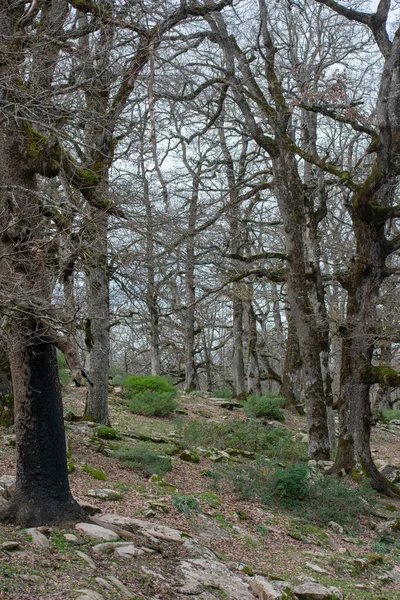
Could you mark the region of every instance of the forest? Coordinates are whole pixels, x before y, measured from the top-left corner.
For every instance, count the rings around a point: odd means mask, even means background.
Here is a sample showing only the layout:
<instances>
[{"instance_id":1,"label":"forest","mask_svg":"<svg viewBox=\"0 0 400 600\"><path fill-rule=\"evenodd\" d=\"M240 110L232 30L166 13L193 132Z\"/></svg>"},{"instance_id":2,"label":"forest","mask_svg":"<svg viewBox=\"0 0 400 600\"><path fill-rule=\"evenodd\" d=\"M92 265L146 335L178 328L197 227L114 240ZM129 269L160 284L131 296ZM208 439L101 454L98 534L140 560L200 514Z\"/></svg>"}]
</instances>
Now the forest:
<instances>
[{"instance_id":1,"label":"forest","mask_svg":"<svg viewBox=\"0 0 400 600\"><path fill-rule=\"evenodd\" d=\"M224 494L247 502L237 518L256 502L282 510L282 520L303 511L311 523L338 531L349 524L340 512L354 504L349 522L365 525L365 511L387 521L373 527L387 538L370 541L370 556L389 554L395 564L400 552L400 341L398 296L400 269L400 3L391 0L0 0L0 465L0 555L12 532L31 529L33 543L52 527L67 531L101 524L80 501L82 477L101 479L114 469L115 486L122 486L120 468L135 470L127 486L164 482L146 509L149 519L171 511L181 519L204 513L198 494ZM246 584L206 582L191 571L185 586L167 590L111 591L84 591L80 599L121 598L284 599L399 598L400 571L378 581L395 586L380 596L375 588L359 596L357 591L295 591L303 585L324 587L327 581L301 581L275 590L272 578L254 569L255 557ZM128 516L102 515L113 534L131 545L136 530ZM73 598L4 586L0 582L0 599ZM209 471L210 492L189 487ZM319 514L317 505L333 504L331 518ZM104 504L111 498L91 495L116 513L123 508ZM165 541L156 525L145 534ZM266 520L255 525L260 536Z\"/></svg>"}]
</instances>

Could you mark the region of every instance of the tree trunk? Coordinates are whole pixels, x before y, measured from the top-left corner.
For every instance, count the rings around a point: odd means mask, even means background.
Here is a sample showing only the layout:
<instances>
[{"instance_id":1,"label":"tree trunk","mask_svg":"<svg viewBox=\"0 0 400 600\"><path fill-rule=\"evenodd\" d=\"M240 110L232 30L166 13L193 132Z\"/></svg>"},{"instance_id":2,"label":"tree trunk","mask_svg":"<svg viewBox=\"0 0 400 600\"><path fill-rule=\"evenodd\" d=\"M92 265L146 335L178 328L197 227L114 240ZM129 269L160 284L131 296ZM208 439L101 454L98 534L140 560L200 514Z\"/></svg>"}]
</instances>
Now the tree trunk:
<instances>
[{"instance_id":1,"label":"tree trunk","mask_svg":"<svg viewBox=\"0 0 400 600\"><path fill-rule=\"evenodd\" d=\"M285 360L282 377L282 383L280 389L280 395L287 400L285 406L290 410L299 412L300 414L304 414L304 408L301 403L300 395L301 389L301 381L302 363L296 329L290 311L287 311L288 334L287 335Z\"/></svg>"},{"instance_id":2,"label":"tree trunk","mask_svg":"<svg viewBox=\"0 0 400 600\"><path fill-rule=\"evenodd\" d=\"M250 298L245 304L247 327L247 393L252 394L261 395L261 383L257 347L257 324L252 301Z\"/></svg>"},{"instance_id":3,"label":"tree trunk","mask_svg":"<svg viewBox=\"0 0 400 600\"><path fill-rule=\"evenodd\" d=\"M282 141L281 149L278 155L273 158L273 165L276 184L276 193L280 212L284 225L286 248L286 253L288 257L287 278L287 292L291 312L296 329L303 364L304 384L305 391L307 424L309 439L309 457L318 460L327 460L330 455L326 408L320 362L318 330L314 312L309 298L305 264L305 253L303 239L303 232L305 225L305 215L302 183L299 176L294 156L284 147L286 142Z\"/></svg>"},{"instance_id":4,"label":"tree trunk","mask_svg":"<svg viewBox=\"0 0 400 600\"><path fill-rule=\"evenodd\" d=\"M240 296L241 290L241 286L234 283L232 291L233 324L232 337L233 346L232 367L233 389L233 396L237 398L243 398L245 395L245 375L243 349L243 303Z\"/></svg>"},{"instance_id":5,"label":"tree trunk","mask_svg":"<svg viewBox=\"0 0 400 600\"><path fill-rule=\"evenodd\" d=\"M86 251L87 289L88 316L85 328L85 341L89 356L89 364L88 375L90 383L88 390L85 415L96 422L109 425L108 404L109 342L109 282L107 264L107 235L108 219L107 215L95 209L92 212L92 219L88 229L88 246Z\"/></svg>"},{"instance_id":6,"label":"tree trunk","mask_svg":"<svg viewBox=\"0 0 400 600\"><path fill-rule=\"evenodd\" d=\"M83 511L73 498L69 489L61 391L58 378L56 350L43 333L43 328L33 319L25 319L13 324L10 342L10 360L14 391L16 412L15 428L17 441L17 477L15 493L10 501L0 512L0 520L26 526L54 525L65 526L84 517Z\"/></svg>"},{"instance_id":7,"label":"tree trunk","mask_svg":"<svg viewBox=\"0 0 400 600\"><path fill-rule=\"evenodd\" d=\"M348 275L345 282L348 294L346 321L343 331L339 407L339 439L337 455L333 469L336 473L344 472L357 475L364 474L370 479L372 485L377 491L391 495L399 491L383 477L374 464L370 448L371 416L370 389L375 380L371 376L371 363L375 339L378 330L377 305L380 286L385 276L385 264L387 253L383 225L373 220L360 220L356 206L352 214L356 240L356 252Z\"/></svg>"}]
</instances>

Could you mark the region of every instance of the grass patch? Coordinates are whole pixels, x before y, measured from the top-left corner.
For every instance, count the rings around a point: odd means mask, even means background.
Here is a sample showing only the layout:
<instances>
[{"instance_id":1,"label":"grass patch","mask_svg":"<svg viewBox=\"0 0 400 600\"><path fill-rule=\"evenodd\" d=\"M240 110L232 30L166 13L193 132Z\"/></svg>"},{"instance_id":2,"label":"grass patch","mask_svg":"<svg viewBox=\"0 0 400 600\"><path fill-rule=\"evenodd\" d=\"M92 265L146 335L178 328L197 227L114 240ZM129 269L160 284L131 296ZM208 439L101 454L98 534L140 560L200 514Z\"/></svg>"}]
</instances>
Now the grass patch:
<instances>
[{"instance_id":1,"label":"grass patch","mask_svg":"<svg viewBox=\"0 0 400 600\"><path fill-rule=\"evenodd\" d=\"M92 477L97 480L106 481L107 478L105 473L102 469L98 469L87 464L82 465L82 471L89 474Z\"/></svg>"},{"instance_id":2,"label":"grass patch","mask_svg":"<svg viewBox=\"0 0 400 600\"><path fill-rule=\"evenodd\" d=\"M68 386L71 382L70 372L65 358L63 354L59 351L57 351L57 357L58 371L60 383L62 387Z\"/></svg>"},{"instance_id":3,"label":"grass patch","mask_svg":"<svg viewBox=\"0 0 400 600\"><path fill-rule=\"evenodd\" d=\"M389 422L391 420L400 420L400 410L390 410L388 409L383 411L383 417L385 422Z\"/></svg>"},{"instance_id":4,"label":"grass patch","mask_svg":"<svg viewBox=\"0 0 400 600\"><path fill-rule=\"evenodd\" d=\"M165 456L161 456L151 450L144 444L134 447L135 448L122 446L115 451L115 457L121 461L126 466L147 475L157 474L162 476L171 470L171 459Z\"/></svg>"},{"instance_id":5,"label":"grass patch","mask_svg":"<svg viewBox=\"0 0 400 600\"><path fill-rule=\"evenodd\" d=\"M244 406L245 412L247 416L257 418L267 418L275 420L279 422L284 422L285 419L284 414L280 409L286 400L277 394L272 392L264 396L251 395Z\"/></svg>"},{"instance_id":6,"label":"grass patch","mask_svg":"<svg viewBox=\"0 0 400 600\"><path fill-rule=\"evenodd\" d=\"M94 436L101 439L112 440L119 440L122 438L121 437L116 430L111 427L106 426L104 425L100 425L94 429Z\"/></svg>"},{"instance_id":7,"label":"grass patch","mask_svg":"<svg viewBox=\"0 0 400 600\"><path fill-rule=\"evenodd\" d=\"M307 460L307 448L305 443L294 438L292 434L282 427L268 429L260 423L253 421L243 421L239 419L228 420L220 423L209 422L195 419L182 426L181 433L183 444L188 447L207 447L219 449L232 448L254 452L279 461L297 462Z\"/></svg>"},{"instance_id":8,"label":"grass patch","mask_svg":"<svg viewBox=\"0 0 400 600\"><path fill-rule=\"evenodd\" d=\"M196 512L200 511L200 505L198 500L195 496L191 495L179 494L174 494L172 499L172 503L174 507L177 511L182 513L188 516L192 512Z\"/></svg>"}]
</instances>

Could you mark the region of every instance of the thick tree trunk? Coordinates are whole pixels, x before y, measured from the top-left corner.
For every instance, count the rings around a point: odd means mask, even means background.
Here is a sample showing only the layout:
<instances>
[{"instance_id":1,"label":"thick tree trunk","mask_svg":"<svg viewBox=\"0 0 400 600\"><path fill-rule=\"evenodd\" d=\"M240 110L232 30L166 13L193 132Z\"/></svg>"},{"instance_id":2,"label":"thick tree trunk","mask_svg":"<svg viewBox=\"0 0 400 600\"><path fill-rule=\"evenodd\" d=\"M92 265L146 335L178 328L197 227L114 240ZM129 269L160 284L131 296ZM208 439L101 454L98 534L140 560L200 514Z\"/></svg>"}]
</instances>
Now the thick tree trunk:
<instances>
[{"instance_id":1,"label":"thick tree trunk","mask_svg":"<svg viewBox=\"0 0 400 600\"><path fill-rule=\"evenodd\" d=\"M305 225L304 201L302 183L298 174L297 166L293 155L284 148L285 142L282 142L282 148L278 155L272 159L276 184L276 192L279 208L284 224L286 251L288 257L287 276L287 292L291 312L296 329L302 359L303 367L307 422L309 438L309 457L318 460L328 459L330 454L326 407L325 403L319 351L320 346L316 320L312 305L309 298L305 264L305 253L303 239L303 232Z\"/></svg>"},{"instance_id":2,"label":"thick tree trunk","mask_svg":"<svg viewBox=\"0 0 400 600\"><path fill-rule=\"evenodd\" d=\"M107 265L107 233L108 219L107 214L102 214L95 209L92 215L92 221L88 227L89 241L86 253L88 318L85 327L85 341L89 356L89 364L88 375L90 383L88 390L85 415L98 423L109 424L108 405L109 340L109 281Z\"/></svg>"},{"instance_id":3,"label":"thick tree trunk","mask_svg":"<svg viewBox=\"0 0 400 600\"><path fill-rule=\"evenodd\" d=\"M17 477L15 493L10 501L0 512L0 520L26 526L50 525L55 524L64 526L84 517L83 511L71 495L68 480L66 450L61 393L58 377L56 352L54 347L43 333L43 328L32 319L24 319L13 324L10 342L10 360L14 391L16 412L15 428L17 441Z\"/></svg>"},{"instance_id":4,"label":"thick tree trunk","mask_svg":"<svg viewBox=\"0 0 400 600\"><path fill-rule=\"evenodd\" d=\"M302 363L299 344L295 325L289 310L287 312L288 333L287 335L285 360L282 377L282 383L280 389L280 395L286 399L285 407L294 412L295 411L304 414L304 407L301 403L301 383Z\"/></svg>"},{"instance_id":5,"label":"thick tree trunk","mask_svg":"<svg viewBox=\"0 0 400 600\"><path fill-rule=\"evenodd\" d=\"M383 477L374 464L370 449L371 415L370 389L375 380L371 376L371 363L374 345L378 329L377 304L380 287L385 275L386 247L383 226L371 220L361 221L354 210L353 217L356 239L356 252L346 282L348 294L346 321L343 331L339 409L339 438L337 455L333 469L337 473L344 472L357 475L363 474L367 476L376 490L388 494L398 494L398 490Z\"/></svg>"},{"instance_id":6,"label":"thick tree trunk","mask_svg":"<svg viewBox=\"0 0 400 600\"><path fill-rule=\"evenodd\" d=\"M251 299L245 302L247 329L247 393L252 394L261 395L261 383L257 347L257 324L252 301Z\"/></svg>"}]
</instances>

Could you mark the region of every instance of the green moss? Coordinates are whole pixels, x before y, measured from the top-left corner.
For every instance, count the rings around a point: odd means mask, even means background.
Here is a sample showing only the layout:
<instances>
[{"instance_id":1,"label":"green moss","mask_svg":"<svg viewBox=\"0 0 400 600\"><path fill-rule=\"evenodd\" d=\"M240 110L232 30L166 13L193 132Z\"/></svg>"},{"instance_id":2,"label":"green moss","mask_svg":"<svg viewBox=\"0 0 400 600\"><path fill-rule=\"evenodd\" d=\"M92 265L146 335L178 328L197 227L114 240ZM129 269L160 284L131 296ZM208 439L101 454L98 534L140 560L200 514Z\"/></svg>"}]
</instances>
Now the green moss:
<instances>
[{"instance_id":1,"label":"green moss","mask_svg":"<svg viewBox=\"0 0 400 600\"><path fill-rule=\"evenodd\" d=\"M89 169L78 169L77 173L78 177L82 180L82 187L96 187L100 183L101 179L100 175L93 170Z\"/></svg>"},{"instance_id":2,"label":"green moss","mask_svg":"<svg viewBox=\"0 0 400 600\"><path fill-rule=\"evenodd\" d=\"M94 431L94 436L101 439L112 440L119 440L122 438L121 437L116 430L111 427L105 426L106 425L102 425L100 426L95 428Z\"/></svg>"},{"instance_id":3,"label":"green moss","mask_svg":"<svg viewBox=\"0 0 400 600\"><path fill-rule=\"evenodd\" d=\"M383 385L391 387L400 387L400 374L396 370L391 367L387 365L376 365L374 366L370 363L366 361L362 368L361 374L363 379L367 382L373 384L377 383Z\"/></svg>"},{"instance_id":4,"label":"green moss","mask_svg":"<svg viewBox=\"0 0 400 600\"><path fill-rule=\"evenodd\" d=\"M84 464L82 468L83 471L87 473L92 477L97 480L106 481L106 475L102 469L98 469L90 466L86 464Z\"/></svg>"},{"instance_id":5,"label":"green moss","mask_svg":"<svg viewBox=\"0 0 400 600\"><path fill-rule=\"evenodd\" d=\"M30 158L37 158L42 151L47 142L47 138L43 135L36 131L29 122L25 122L24 125L25 141L27 153Z\"/></svg>"}]
</instances>

